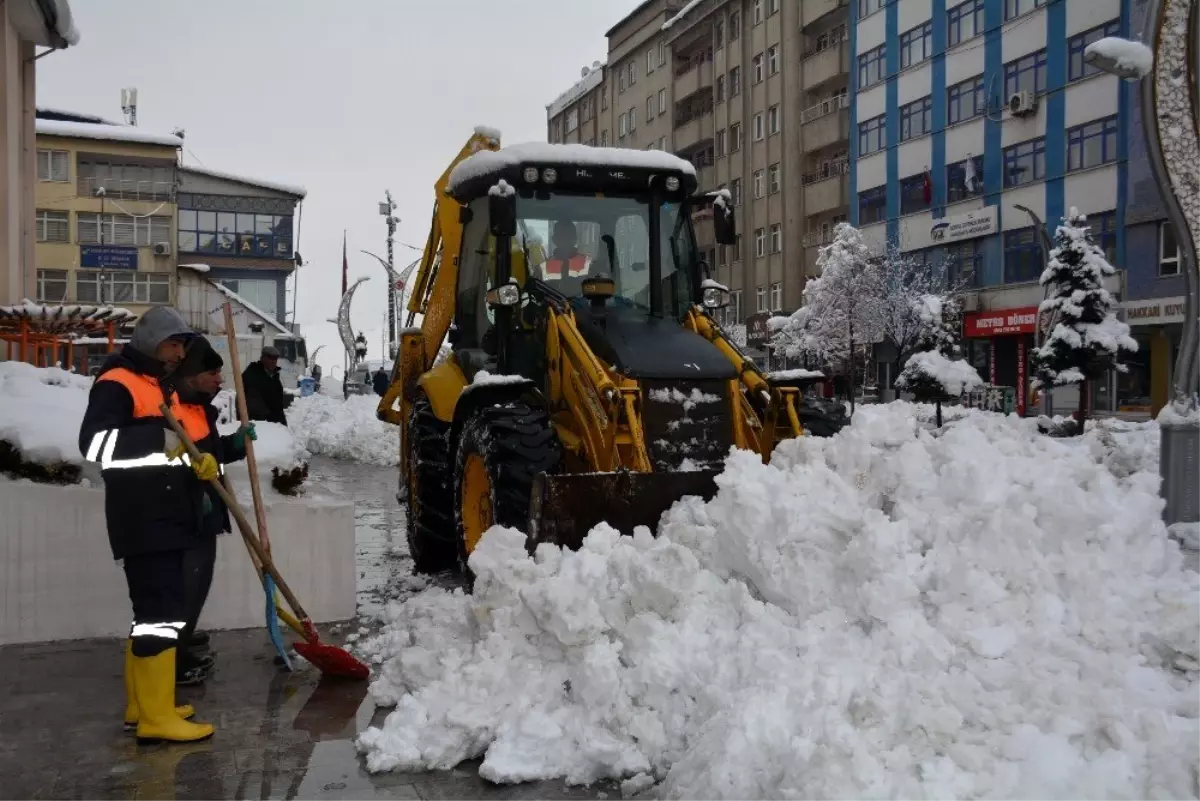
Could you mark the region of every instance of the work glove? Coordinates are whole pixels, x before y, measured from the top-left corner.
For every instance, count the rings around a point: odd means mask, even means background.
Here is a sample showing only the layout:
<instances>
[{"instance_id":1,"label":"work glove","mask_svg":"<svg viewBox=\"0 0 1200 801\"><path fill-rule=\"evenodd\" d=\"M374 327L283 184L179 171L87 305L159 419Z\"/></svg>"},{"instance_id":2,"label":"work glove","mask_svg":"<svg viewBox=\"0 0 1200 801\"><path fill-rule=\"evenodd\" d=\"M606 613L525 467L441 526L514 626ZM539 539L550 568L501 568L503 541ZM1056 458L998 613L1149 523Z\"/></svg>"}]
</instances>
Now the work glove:
<instances>
[{"instance_id":1,"label":"work glove","mask_svg":"<svg viewBox=\"0 0 1200 801\"><path fill-rule=\"evenodd\" d=\"M167 428L164 432L164 452L169 460L173 460L180 459L186 451L186 446L183 444L178 435L174 430Z\"/></svg>"},{"instance_id":2,"label":"work glove","mask_svg":"<svg viewBox=\"0 0 1200 801\"><path fill-rule=\"evenodd\" d=\"M207 482L217 478L219 475L219 467L216 459L211 453L202 453L199 460L193 460L191 466L194 473L201 481Z\"/></svg>"},{"instance_id":3,"label":"work glove","mask_svg":"<svg viewBox=\"0 0 1200 801\"><path fill-rule=\"evenodd\" d=\"M254 423L250 422L239 427L233 436L232 442L235 448L244 452L246 448L246 439L253 441L257 441L257 434L255 428Z\"/></svg>"}]
</instances>

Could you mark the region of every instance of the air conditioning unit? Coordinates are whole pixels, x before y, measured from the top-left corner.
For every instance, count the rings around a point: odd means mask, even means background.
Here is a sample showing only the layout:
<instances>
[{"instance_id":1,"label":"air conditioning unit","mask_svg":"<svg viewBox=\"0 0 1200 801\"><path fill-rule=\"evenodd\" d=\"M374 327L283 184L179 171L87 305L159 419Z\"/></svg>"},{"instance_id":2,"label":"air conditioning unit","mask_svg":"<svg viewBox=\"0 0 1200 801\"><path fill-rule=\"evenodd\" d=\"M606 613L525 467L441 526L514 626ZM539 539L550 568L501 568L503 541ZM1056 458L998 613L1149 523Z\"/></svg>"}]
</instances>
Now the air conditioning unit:
<instances>
[{"instance_id":1,"label":"air conditioning unit","mask_svg":"<svg viewBox=\"0 0 1200 801\"><path fill-rule=\"evenodd\" d=\"M1031 91L1025 90L1012 93L1008 100L1008 106L1010 113L1014 116L1021 117L1036 113L1038 102L1037 95Z\"/></svg>"},{"instance_id":2,"label":"air conditioning unit","mask_svg":"<svg viewBox=\"0 0 1200 801\"><path fill-rule=\"evenodd\" d=\"M171 254L171 244L168 242L158 242L153 245L153 251L155 256L165 256Z\"/></svg>"},{"instance_id":3,"label":"air conditioning unit","mask_svg":"<svg viewBox=\"0 0 1200 801\"><path fill-rule=\"evenodd\" d=\"M970 292L962 294L962 309L966 312L975 312L979 310L979 294L974 292Z\"/></svg>"}]
</instances>

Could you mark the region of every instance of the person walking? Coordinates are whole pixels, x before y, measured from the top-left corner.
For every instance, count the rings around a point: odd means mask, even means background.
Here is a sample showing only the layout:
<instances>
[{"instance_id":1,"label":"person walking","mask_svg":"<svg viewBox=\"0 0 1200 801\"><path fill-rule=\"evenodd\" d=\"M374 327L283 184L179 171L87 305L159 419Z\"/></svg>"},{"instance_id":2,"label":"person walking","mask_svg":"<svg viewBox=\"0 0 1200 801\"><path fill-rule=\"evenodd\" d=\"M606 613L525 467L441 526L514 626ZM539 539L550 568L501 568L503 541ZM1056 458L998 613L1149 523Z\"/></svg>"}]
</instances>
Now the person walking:
<instances>
[{"instance_id":1,"label":"person walking","mask_svg":"<svg viewBox=\"0 0 1200 801\"><path fill-rule=\"evenodd\" d=\"M79 449L88 461L99 463L105 488L105 510L108 538L114 559L122 562L134 615L125 656L126 727L135 728L138 740L195 741L213 736L212 724L191 722L193 708L175 705L177 645L187 619L184 583L184 553L198 541L202 500L197 479L206 480L219 474L215 458L207 454L197 461L185 460L167 437L168 426L159 408L166 400L178 405L176 394L163 389L162 381L183 359L185 343L195 335L177 311L168 307L154 307L138 320L128 344L106 360L91 390L79 435ZM185 414L180 421L191 435L201 439L203 418Z\"/></svg>"},{"instance_id":2,"label":"person walking","mask_svg":"<svg viewBox=\"0 0 1200 801\"><path fill-rule=\"evenodd\" d=\"M184 554L185 603L187 611L176 668L176 683L182 685L198 684L206 680L216 658L207 647L208 637L196 638L196 627L211 586L216 558L217 536L232 531L228 511L218 492L209 484L202 484L201 488L201 524L197 543ZM199 451L215 456L222 474L225 465L246 458L246 439L257 440L253 423L239 427L235 433L221 436L217 427L219 412L213 401L222 388L222 359L205 337L196 337L188 344L184 358L169 379L179 395L181 416L188 417L204 416L208 434L193 441Z\"/></svg>"},{"instance_id":3,"label":"person walking","mask_svg":"<svg viewBox=\"0 0 1200 801\"><path fill-rule=\"evenodd\" d=\"M279 375L279 351L270 345L262 349L259 360L248 365L243 372L243 384L246 395L248 413L251 419L259 420L287 425L285 409L290 403L291 398L286 396Z\"/></svg>"},{"instance_id":4,"label":"person walking","mask_svg":"<svg viewBox=\"0 0 1200 801\"><path fill-rule=\"evenodd\" d=\"M378 396L383 397L386 393L390 385L390 380L387 373L381 365L378 370L374 373L372 381L374 391Z\"/></svg>"}]
</instances>

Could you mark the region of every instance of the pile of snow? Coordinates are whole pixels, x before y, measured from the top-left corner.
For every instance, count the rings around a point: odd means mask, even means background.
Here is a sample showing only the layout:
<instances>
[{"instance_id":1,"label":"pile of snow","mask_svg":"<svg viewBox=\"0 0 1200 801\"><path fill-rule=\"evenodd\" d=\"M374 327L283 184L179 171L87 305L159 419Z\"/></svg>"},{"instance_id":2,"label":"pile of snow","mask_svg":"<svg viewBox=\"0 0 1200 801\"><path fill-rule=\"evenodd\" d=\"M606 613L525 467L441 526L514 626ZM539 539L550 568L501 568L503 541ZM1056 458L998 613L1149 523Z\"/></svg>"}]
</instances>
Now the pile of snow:
<instances>
[{"instance_id":1,"label":"pile of snow","mask_svg":"<svg viewBox=\"0 0 1200 801\"><path fill-rule=\"evenodd\" d=\"M93 380L89 377L68 372L58 368L38 368L26 363L8 361L0 363L0 438L17 447L26 461L47 465L61 462L82 465L84 461L78 447L78 436Z\"/></svg>"},{"instance_id":2,"label":"pile of snow","mask_svg":"<svg viewBox=\"0 0 1200 801\"><path fill-rule=\"evenodd\" d=\"M1116 69L1124 73L1128 73L1131 78L1141 79L1153 70L1154 54L1150 47L1140 42L1128 40L1118 37L1104 37L1088 45L1084 52L1085 61L1090 54L1096 54L1111 61Z\"/></svg>"},{"instance_id":3,"label":"pile of snow","mask_svg":"<svg viewBox=\"0 0 1200 801\"><path fill-rule=\"evenodd\" d=\"M352 395L344 400L321 394L297 398L287 411L289 427L299 444L312 453L384 466L398 465L399 456L399 428L376 419L376 410L379 398L374 395Z\"/></svg>"},{"instance_id":4,"label":"pile of snow","mask_svg":"<svg viewBox=\"0 0 1200 801\"><path fill-rule=\"evenodd\" d=\"M655 784L662 797L1194 797L1197 792L1197 604L1200 576L1183 568L1181 554L1161 524L1157 475L1145 471L1118 476L1096 457L1097 432L1067 441L1039 435L1034 422L969 410L937 432L917 422L918 406L899 403L863 408L838 436L785 442L767 465L749 451L731 455L713 502L685 499L666 513L658 536L621 537L604 525L593 530L578 553L543 545L530 559L521 533L495 527L470 557L477 579L473 596L434 588L387 609L385 630L358 646L378 666L370 691L378 703L396 709L357 741L371 771L445 768L481 755L480 776L501 783L563 776L572 783L627 777L627 793Z\"/></svg>"},{"instance_id":5,"label":"pile of snow","mask_svg":"<svg viewBox=\"0 0 1200 801\"><path fill-rule=\"evenodd\" d=\"M899 389L906 389L909 382L923 376L935 382L944 389L945 394L956 398L984 386L982 380L972 365L964 360L948 358L938 350L915 353L906 364L905 370L895 383Z\"/></svg>"}]
</instances>

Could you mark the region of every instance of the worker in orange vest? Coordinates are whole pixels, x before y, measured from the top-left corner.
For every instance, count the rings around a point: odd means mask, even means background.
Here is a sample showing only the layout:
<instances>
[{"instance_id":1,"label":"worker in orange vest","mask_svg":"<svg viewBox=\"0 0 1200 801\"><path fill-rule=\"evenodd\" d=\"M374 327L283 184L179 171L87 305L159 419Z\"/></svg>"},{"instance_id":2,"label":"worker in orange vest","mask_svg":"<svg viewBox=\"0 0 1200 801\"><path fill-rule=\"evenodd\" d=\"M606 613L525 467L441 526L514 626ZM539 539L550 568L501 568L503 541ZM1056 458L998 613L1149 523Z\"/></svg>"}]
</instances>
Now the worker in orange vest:
<instances>
[{"instance_id":1,"label":"worker in orange vest","mask_svg":"<svg viewBox=\"0 0 1200 801\"><path fill-rule=\"evenodd\" d=\"M559 221L554 224L552 234L553 254L544 264L544 273L547 278L556 279L566 277L578 277L586 275L592 261L591 257L577 251L578 235L575 225L569 221Z\"/></svg>"},{"instance_id":2,"label":"worker in orange vest","mask_svg":"<svg viewBox=\"0 0 1200 801\"><path fill-rule=\"evenodd\" d=\"M205 481L220 475L216 458L210 453L193 462L182 451L159 408L167 400L175 409L180 422L192 439L201 439L208 433L208 422L202 407L182 408L176 394L163 386L163 380L184 356L186 342L195 335L177 311L168 307L154 307L139 319L128 344L107 359L90 393L79 437L79 449L88 461L99 463L105 486L106 525L113 557L122 561L134 614L125 659L127 702L124 721L127 727L135 727L139 740L185 742L206 739L214 734L211 724L189 722L195 711L189 706L175 706L176 648L188 619L184 578L184 553L197 544L201 529Z\"/></svg>"}]
</instances>

